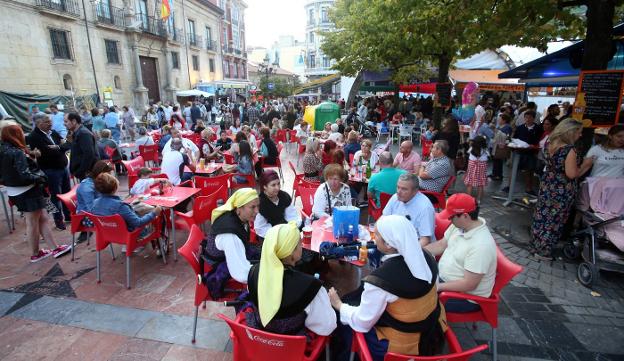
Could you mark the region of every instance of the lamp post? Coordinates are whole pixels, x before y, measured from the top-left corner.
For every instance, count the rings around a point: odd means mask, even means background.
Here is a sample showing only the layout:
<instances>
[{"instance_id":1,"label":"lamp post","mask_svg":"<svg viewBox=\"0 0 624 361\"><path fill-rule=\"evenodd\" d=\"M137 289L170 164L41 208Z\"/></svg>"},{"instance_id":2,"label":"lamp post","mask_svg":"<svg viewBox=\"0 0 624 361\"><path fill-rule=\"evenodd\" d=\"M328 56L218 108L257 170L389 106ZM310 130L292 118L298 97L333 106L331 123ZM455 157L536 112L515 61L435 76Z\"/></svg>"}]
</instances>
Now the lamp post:
<instances>
[{"instance_id":1,"label":"lamp post","mask_svg":"<svg viewBox=\"0 0 624 361\"><path fill-rule=\"evenodd\" d=\"M259 72L263 74L264 74L265 79L265 83L267 86L267 90L271 90L273 89L269 89L269 76L275 72L275 69L271 66L276 64L271 64L269 63L270 59L269 60L268 52L260 65L259 63Z\"/></svg>"}]
</instances>

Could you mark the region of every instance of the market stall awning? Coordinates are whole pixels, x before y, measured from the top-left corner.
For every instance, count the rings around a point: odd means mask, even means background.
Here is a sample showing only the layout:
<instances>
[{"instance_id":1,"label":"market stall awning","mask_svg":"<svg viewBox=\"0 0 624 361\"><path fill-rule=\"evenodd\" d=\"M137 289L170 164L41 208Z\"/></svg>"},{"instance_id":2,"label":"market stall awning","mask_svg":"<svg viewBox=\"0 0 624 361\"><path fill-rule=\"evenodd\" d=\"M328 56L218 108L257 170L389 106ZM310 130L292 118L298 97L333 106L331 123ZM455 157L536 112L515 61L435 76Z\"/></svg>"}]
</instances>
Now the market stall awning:
<instances>
[{"instance_id":1,"label":"market stall awning","mask_svg":"<svg viewBox=\"0 0 624 361\"><path fill-rule=\"evenodd\" d=\"M584 39L562 49L546 55L508 71L503 72L499 76L501 79L518 78L520 83L526 83L526 87L557 86L576 86L578 83L578 76L580 72L580 63L576 67L572 65L572 62L582 56L582 52L584 45ZM617 70L624 69L624 44L620 41L615 41L616 47L616 53L607 66L607 70ZM614 39L620 39L624 34L624 24L619 24L613 28L613 35Z\"/></svg>"},{"instance_id":2,"label":"market stall awning","mask_svg":"<svg viewBox=\"0 0 624 361\"><path fill-rule=\"evenodd\" d=\"M494 70L460 70L458 69L449 71L449 77L456 88L463 88L464 85L470 82L475 82L479 84L479 90L504 91L511 91L522 92L525 88L525 84L518 83L518 79L499 79L498 75L505 70L498 69Z\"/></svg>"},{"instance_id":3,"label":"market stall awning","mask_svg":"<svg viewBox=\"0 0 624 361\"><path fill-rule=\"evenodd\" d=\"M310 93L314 89L328 84L335 81L339 80L341 76L340 73L336 73L330 75L313 80L306 83L302 85L297 89L296 89L294 93L298 95L305 92Z\"/></svg>"},{"instance_id":4,"label":"market stall awning","mask_svg":"<svg viewBox=\"0 0 624 361\"><path fill-rule=\"evenodd\" d=\"M433 82L431 83L408 84L404 84L399 86L399 90L402 92L422 93L429 94L434 94L436 91L436 84L438 83Z\"/></svg>"},{"instance_id":5,"label":"market stall awning","mask_svg":"<svg viewBox=\"0 0 624 361\"><path fill-rule=\"evenodd\" d=\"M180 91L176 92L176 96L181 97L199 97L197 96L210 97L215 95L215 94L207 92L197 89L190 89L192 90L188 90Z\"/></svg>"}]
</instances>

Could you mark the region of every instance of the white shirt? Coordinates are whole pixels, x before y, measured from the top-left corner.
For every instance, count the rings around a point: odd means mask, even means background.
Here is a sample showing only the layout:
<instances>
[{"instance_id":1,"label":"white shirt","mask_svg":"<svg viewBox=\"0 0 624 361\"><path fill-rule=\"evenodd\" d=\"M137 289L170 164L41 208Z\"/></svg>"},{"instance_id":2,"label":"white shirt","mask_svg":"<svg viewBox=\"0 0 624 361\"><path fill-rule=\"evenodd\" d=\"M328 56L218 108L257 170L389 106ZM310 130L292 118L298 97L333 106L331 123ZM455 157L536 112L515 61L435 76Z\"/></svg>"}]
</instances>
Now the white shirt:
<instances>
[{"instance_id":1,"label":"white shirt","mask_svg":"<svg viewBox=\"0 0 624 361\"><path fill-rule=\"evenodd\" d=\"M153 178L139 178L134 184L130 191L130 194L133 195L145 194L148 189L154 184L156 180Z\"/></svg>"},{"instance_id":2,"label":"white shirt","mask_svg":"<svg viewBox=\"0 0 624 361\"><path fill-rule=\"evenodd\" d=\"M333 141L337 143L342 143L343 139L343 135L341 133L337 132L333 133L331 133L328 138L328 139Z\"/></svg>"},{"instance_id":3,"label":"white shirt","mask_svg":"<svg viewBox=\"0 0 624 361\"><path fill-rule=\"evenodd\" d=\"M180 167L184 162L183 155L178 151L171 151L169 152L163 152L163 156L161 164L161 169L164 174L166 174L170 182L174 185L180 184L181 180Z\"/></svg>"},{"instance_id":4,"label":"white shirt","mask_svg":"<svg viewBox=\"0 0 624 361\"><path fill-rule=\"evenodd\" d=\"M253 151L257 150L257 141L256 137L252 134L250 133L249 137L248 138L249 143Z\"/></svg>"},{"instance_id":5,"label":"white shirt","mask_svg":"<svg viewBox=\"0 0 624 361\"><path fill-rule=\"evenodd\" d=\"M371 151L371 155L369 161L367 161L363 158L362 157L362 151L360 150L355 152L352 165L358 165L361 157L362 159L362 163L365 164L370 161L370 165L373 170L376 166L378 162L379 157L377 153L373 151Z\"/></svg>"},{"instance_id":6,"label":"white shirt","mask_svg":"<svg viewBox=\"0 0 624 361\"><path fill-rule=\"evenodd\" d=\"M190 140L186 138L181 138L182 140L183 147L187 149L191 149L193 156L195 160L199 159L199 149L195 143L194 143ZM167 142L164 147L162 152L163 158L165 153L167 153L172 151L171 144L173 138L172 138L167 141Z\"/></svg>"},{"instance_id":7,"label":"white shirt","mask_svg":"<svg viewBox=\"0 0 624 361\"><path fill-rule=\"evenodd\" d=\"M233 125L231 126L229 127L231 128L229 128L233 135L234 133L234 135L241 131L241 127L238 127L238 128Z\"/></svg>"},{"instance_id":8,"label":"white shirt","mask_svg":"<svg viewBox=\"0 0 624 361\"><path fill-rule=\"evenodd\" d=\"M396 301L400 298L372 284L365 282L363 286L364 290L361 296L360 305L356 307L343 303L340 309L340 321L344 324L349 326L355 331L365 333L372 329L386 309L388 304ZM382 257L382 261L399 255L399 253Z\"/></svg>"},{"instance_id":9,"label":"white shirt","mask_svg":"<svg viewBox=\"0 0 624 361\"><path fill-rule=\"evenodd\" d=\"M476 106L475 111L475 123L477 122L481 122L483 117L485 114L485 108L481 105L480 104Z\"/></svg>"},{"instance_id":10,"label":"white shirt","mask_svg":"<svg viewBox=\"0 0 624 361\"><path fill-rule=\"evenodd\" d=\"M173 114L173 109L170 105L169 107L164 107L163 109L165 116L166 121L169 122L171 120L172 112Z\"/></svg>"},{"instance_id":11,"label":"white shirt","mask_svg":"<svg viewBox=\"0 0 624 361\"><path fill-rule=\"evenodd\" d=\"M593 177L624 177L624 149L614 149L606 150L600 145L596 145L591 147L586 156L586 158L596 157L595 158L590 176Z\"/></svg>"},{"instance_id":12,"label":"white shirt","mask_svg":"<svg viewBox=\"0 0 624 361\"><path fill-rule=\"evenodd\" d=\"M312 213L317 217L329 216L328 210L330 206L333 208L339 206L350 206L352 205L350 189L348 185L342 183L339 191L337 195L334 195L331 190L329 190L331 205L328 204L328 199L326 190L326 183L322 183L315 192ZM329 189L328 184L327 189Z\"/></svg>"},{"instance_id":13,"label":"white shirt","mask_svg":"<svg viewBox=\"0 0 624 361\"><path fill-rule=\"evenodd\" d=\"M336 314L331 305L328 294L325 288L321 287L314 298L304 310L306 313L305 327L315 333L322 336L329 336L335 329L337 325L336 322Z\"/></svg>"},{"instance_id":14,"label":"white shirt","mask_svg":"<svg viewBox=\"0 0 624 361\"><path fill-rule=\"evenodd\" d=\"M154 141L151 136L147 135L146 135L139 137L135 142L136 146L150 145L154 145L155 144Z\"/></svg>"},{"instance_id":15,"label":"white shirt","mask_svg":"<svg viewBox=\"0 0 624 361\"><path fill-rule=\"evenodd\" d=\"M257 235L264 238L267 231L273 226L261 215L263 214L258 213L254 221L254 229ZM298 228L301 224L302 219L300 215L296 208L291 204L285 209L284 218L287 222L296 221ZM278 204L274 202L276 205Z\"/></svg>"},{"instance_id":16,"label":"white shirt","mask_svg":"<svg viewBox=\"0 0 624 361\"><path fill-rule=\"evenodd\" d=\"M216 248L224 252L228 269L232 278L239 282L246 284L251 264L246 258L245 248L241 239L232 233L227 233L225 234L220 234L215 237L215 242Z\"/></svg>"},{"instance_id":17,"label":"white shirt","mask_svg":"<svg viewBox=\"0 0 624 361\"><path fill-rule=\"evenodd\" d=\"M400 215L404 216L409 215L411 223L412 223L417 231L419 237L430 237L432 241L435 240L434 230L435 228L435 211L431 202L425 195L419 192L406 203L398 200L397 194L393 195L382 212L383 215Z\"/></svg>"}]
</instances>

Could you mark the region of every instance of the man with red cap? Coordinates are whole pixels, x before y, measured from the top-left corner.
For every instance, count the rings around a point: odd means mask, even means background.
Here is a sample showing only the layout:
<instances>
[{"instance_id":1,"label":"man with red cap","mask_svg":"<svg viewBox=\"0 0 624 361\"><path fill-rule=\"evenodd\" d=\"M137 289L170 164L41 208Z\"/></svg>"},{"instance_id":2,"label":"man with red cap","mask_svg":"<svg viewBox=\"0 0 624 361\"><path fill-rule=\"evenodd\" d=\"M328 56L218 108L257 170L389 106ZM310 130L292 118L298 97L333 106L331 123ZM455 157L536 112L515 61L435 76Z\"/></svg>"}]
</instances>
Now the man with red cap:
<instances>
[{"instance_id":1,"label":"man with red cap","mask_svg":"<svg viewBox=\"0 0 624 361\"><path fill-rule=\"evenodd\" d=\"M446 231L442 240L429 244L424 248L436 256L441 255L438 265L439 269L439 280L438 291L452 291L466 293L484 297L489 297L493 288L495 279L497 258L496 253L496 244L483 218L478 217L479 207L474 197L464 193L457 193L448 198L445 211L440 212L439 217L451 220L451 224ZM445 305L446 311L458 313L475 311L479 309L479 305L467 300L450 299Z\"/></svg>"}]
</instances>

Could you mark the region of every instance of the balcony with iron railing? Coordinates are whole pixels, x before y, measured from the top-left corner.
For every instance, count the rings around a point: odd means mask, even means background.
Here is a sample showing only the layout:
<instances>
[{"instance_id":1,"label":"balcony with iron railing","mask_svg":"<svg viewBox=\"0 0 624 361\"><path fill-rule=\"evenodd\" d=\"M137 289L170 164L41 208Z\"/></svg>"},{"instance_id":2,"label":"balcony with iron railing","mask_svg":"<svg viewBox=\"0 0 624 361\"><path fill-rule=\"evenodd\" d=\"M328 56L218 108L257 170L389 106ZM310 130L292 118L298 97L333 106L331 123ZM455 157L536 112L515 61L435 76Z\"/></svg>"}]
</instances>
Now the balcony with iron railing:
<instances>
[{"instance_id":1,"label":"balcony with iron railing","mask_svg":"<svg viewBox=\"0 0 624 361\"><path fill-rule=\"evenodd\" d=\"M182 29L178 28L176 28L168 27L168 38L169 40L177 43L184 44L184 34Z\"/></svg>"},{"instance_id":2,"label":"balcony with iron railing","mask_svg":"<svg viewBox=\"0 0 624 361\"><path fill-rule=\"evenodd\" d=\"M100 24L115 26L121 28L125 27L125 13L124 9L111 6L107 6L105 3L101 2L94 5L95 17L96 22Z\"/></svg>"},{"instance_id":3,"label":"balcony with iron railing","mask_svg":"<svg viewBox=\"0 0 624 361\"><path fill-rule=\"evenodd\" d=\"M155 36L162 37L167 37L167 32L166 27L162 20L142 13L138 13L135 18L139 23L139 28L144 32Z\"/></svg>"},{"instance_id":4,"label":"balcony with iron railing","mask_svg":"<svg viewBox=\"0 0 624 361\"><path fill-rule=\"evenodd\" d=\"M41 11L63 16L67 16L77 18L81 17L81 12L79 2L75 0L35 0L35 6Z\"/></svg>"},{"instance_id":5,"label":"balcony with iron railing","mask_svg":"<svg viewBox=\"0 0 624 361\"><path fill-rule=\"evenodd\" d=\"M215 40L207 39L206 42L206 49L212 51L216 51L218 50L217 43Z\"/></svg>"},{"instance_id":6,"label":"balcony with iron railing","mask_svg":"<svg viewBox=\"0 0 624 361\"><path fill-rule=\"evenodd\" d=\"M191 33L187 33L188 43L189 45L193 47L200 48L202 47L202 37L199 35Z\"/></svg>"}]
</instances>

